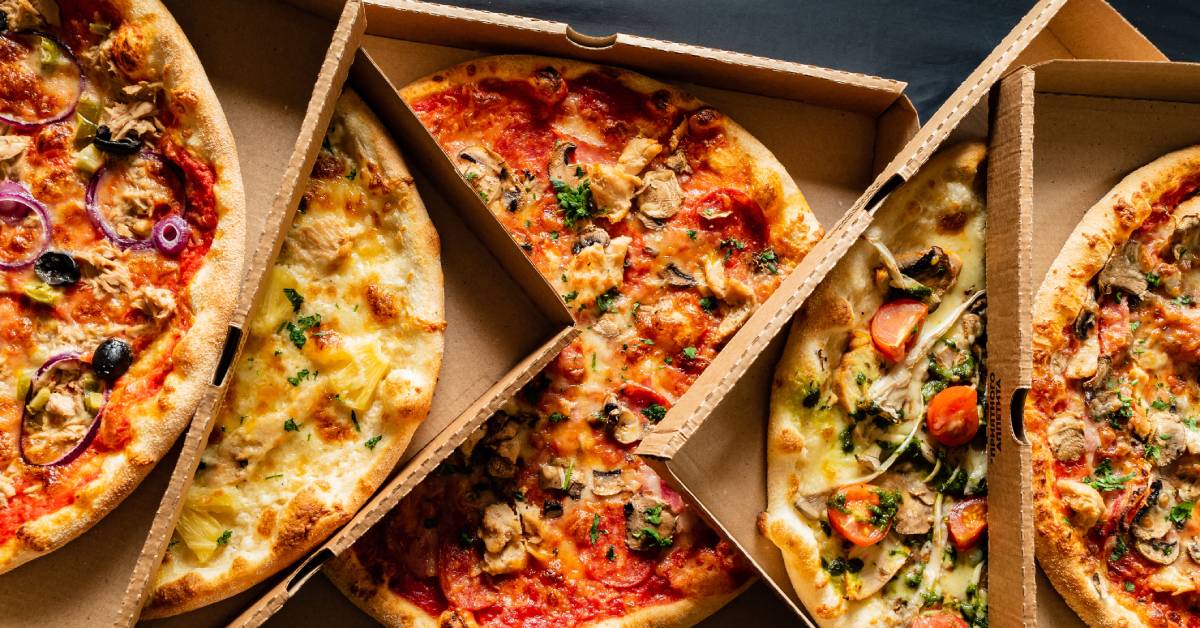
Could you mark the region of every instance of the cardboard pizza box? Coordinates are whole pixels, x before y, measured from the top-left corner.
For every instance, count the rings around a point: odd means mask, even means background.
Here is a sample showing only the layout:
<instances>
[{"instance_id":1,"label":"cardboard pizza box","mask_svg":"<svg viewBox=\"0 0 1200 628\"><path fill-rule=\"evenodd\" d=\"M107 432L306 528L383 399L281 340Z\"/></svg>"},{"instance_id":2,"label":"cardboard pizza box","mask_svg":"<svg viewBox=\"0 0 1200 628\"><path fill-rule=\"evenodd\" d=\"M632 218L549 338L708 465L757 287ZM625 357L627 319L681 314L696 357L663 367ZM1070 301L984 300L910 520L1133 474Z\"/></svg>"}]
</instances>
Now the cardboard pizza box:
<instances>
[{"instance_id":1,"label":"cardboard pizza box","mask_svg":"<svg viewBox=\"0 0 1200 628\"><path fill-rule=\"evenodd\" d=\"M835 223L917 129L916 114L898 82L631 36L584 37L563 24L413 2L368 2L364 5L367 28L356 53L353 37L340 58L350 64L349 80L393 133L414 171L435 181L437 190L463 209L467 221L477 216L476 232L492 232L495 243L524 258L397 94L395 89L429 73L487 54L519 52L568 57L627 67L681 85L721 109L765 142L794 176L824 224ZM263 597L233 623L240 625L260 625L297 593L324 562L346 550L492 413L493 405L482 405L477 413L464 413L412 458L351 522L293 570L255 589ZM288 609L311 622L343 621L337 610L316 602L336 594L324 579L316 579L319 594L302 596ZM246 602L247 594L162 624L194 625L230 620L230 609ZM312 102L336 99L341 84L318 85ZM315 12L330 14L330 3L318 0L296 0ZM788 615L761 589L749 602L769 600L781 619ZM526 374L535 375L545 363L530 363Z\"/></svg>"},{"instance_id":2,"label":"cardboard pizza box","mask_svg":"<svg viewBox=\"0 0 1200 628\"><path fill-rule=\"evenodd\" d=\"M808 275L793 276L752 318L639 448L639 453L684 493L745 553L760 574L804 623L814 625L792 588L779 551L757 528L757 515L766 509L766 431L772 378L785 344L791 317L821 279L869 224L872 211L893 188L912 176L938 148L966 139L987 140L1011 120L994 115L993 86L1003 75L1028 64L1060 58L1166 59L1156 48L1102 0L1043 0L1037 4L942 106L858 202L851 216L825 238L836 243ZM1015 204L998 197L1005 189L1015 158L1010 147L993 144L989 154L987 273L988 326L989 546L988 589L989 621L996 626L1032 625L1036 614L1027 444L1010 427L1011 407L1020 408L1028 380L1028 342L1020 332L1028 319L1029 285L1029 220Z\"/></svg>"},{"instance_id":3,"label":"cardboard pizza box","mask_svg":"<svg viewBox=\"0 0 1200 628\"><path fill-rule=\"evenodd\" d=\"M1026 315L1021 329L1023 346L1029 346L1031 300L1057 254L1085 212L1130 172L1171 151L1200 143L1200 64L1081 61L1053 61L1023 70L1003 80L998 107L1010 123L997 130L995 142L1009 145L1013 159L1004 182L1009 199L1030 221L1032 233ZM1083 626L1039 569L1037 589L1038 624L1052 626Z\"/></svg>"}]
</instances>

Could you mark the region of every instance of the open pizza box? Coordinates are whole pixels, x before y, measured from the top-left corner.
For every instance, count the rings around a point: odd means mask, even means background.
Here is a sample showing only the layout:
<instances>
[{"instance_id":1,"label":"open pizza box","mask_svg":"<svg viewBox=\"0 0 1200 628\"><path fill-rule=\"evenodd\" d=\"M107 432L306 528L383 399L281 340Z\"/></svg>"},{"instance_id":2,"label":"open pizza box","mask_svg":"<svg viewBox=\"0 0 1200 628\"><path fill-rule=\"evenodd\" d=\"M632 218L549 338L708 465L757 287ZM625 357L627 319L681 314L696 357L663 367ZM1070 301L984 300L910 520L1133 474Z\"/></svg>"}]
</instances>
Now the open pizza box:
<instances>
[{"instance_id":1,"label":"open pizza box","mask_svg":"<svg viewBox=\"0 0 1200 628\"><path fill-rule=\"evenodd\" d=\"M221 361L184 439L131 497L87 534L54 553L4 575L0 581L1 625L94 625L130 624L136 619L144 584L152 577L170 539L183 495L193 476L242 339L241 330L260 298L259 287L279 250L322 140L364 24L361 5L355 0L325 16L282 2L248 3L222 0L204 3L166 2L199 54L234 132L247 188L247 269ZM472 203L440 195L409 155L416 182L441 241L447 326L442 371L429 417L416 434L406 457L420 450L460 414L476 414L508 397L577 334L570 314L556 294L489 216ZM193 617L190 621L213 626L212 618Z\"/></svg>"},{"instance_id":2,"label":"open pizza box","mask_svg":"<svg viewBox=\"0 0 1200 628\"><path fill-rule=\"evenodd\" d=\"M995 140L1011 157L1004 182L1006 202L1014 204L1029 221L1033 235L1025 313L1059 250L1086 211L1130 172L1171 151L1200 143L1200 64L1081 61L1053 61L1021 71L1003 80L998 107L1006 123L996 130ZM1050 626L1083 626L1043 574L1039 573L1037 586L1038 624ZM1029 347L1030 320L1027 315L1020 330L1023 345Z\"/></svg>"},{"instance_id":3,"label":"open pizza box","mask_svg":"<svg viewBox=\"0 0 1200 628\"><path fill-rule=\"evenodd\" d=\"M891 189L913 176L935 151L963 140L989 140L986 265L988 313L987 427L989 446L988 606L990 623L996 626L1034 625L1036 610L1028 446L1012 427L1011 408L1021 409L1028 384L1028 311L1040 274L1029 270L1030 226L1027 206L1016 203L1016 146L995 141L1000 129L1013 125L1010 113L996 111L994 85L1006 74L1023 66L1053 59L1099 58L1160 61L1166 58L1103 0L1044 0L1036 5L945 103L861 199L851 215L825 237L837 244L808 276L790 277L679 401L638 450L744 552L764 580L805 624L814 625L791 585L779 550L758 531L757 518L766 508L766 434L771 384L793 314L845 251L870 224L871 214ZM1037 247L1046 264L1057 250L1057 241ZM1075 161L1074 174L1092 172ZM1044 233L1040 224L1032 233Z\"/></svg>"},{"instance_id":4,"label":"open pizza box","mask_svg":"<svg viewBox=\"0 0 1200 628\"><path fill-rule=\"evenodd\" d=\"M499 329L489 323L506 296L519 297L522 278L535 285L524 287L531 300L550 309L564 307L552 291L547 304L537 301L542 278L523 274L529 266L517 244L507 236L396 93L396 88L424 75L468 59L494 53L519 52L576 58L626 67L681 85L730 115L768 145L797 180L824 225L835 224L917 129L917 115L895 81L628 36L589 37L573 32L568 25L414 2L351 3L343 11L336 0L296 0L296 5L328 20L339 19L322 74L311 96L309 112L318 122L305 124L273 214L281 226L293 210L332 107L345 82L359 92L393 134L412 169L443 241L443 264L461 264L486 276L485 262L452 260L451 236L438 214L456 215L444 207L447 200L512 275L503 288L488 288L486 301L475 300L476 316L457 326L476 324L489 340L507 345L520 341L519 330ZM477 363L456 358L452 346L456 320L450 315L446 355L433 413L407 453L399 471L345 527L292 570L232 599L159 623L176 625L261 624L293 597L326 560L345 551L494 411L497 404L537 373L570 337L567 329L553 336L530 356L476 402L453 417L437 414L442 395L466 396L461 392L484 374ZM182 481L164 501L158 522L123 600L119 624L135 621L145 587L170 535ZM284 611L300 622L326 624L367 619L323 579L318 579ZM185 31L236 17L238 10L231 5L226 11L188 11L196 22L184 24ZM730 620L760 616L763 603L775 604L769 593L760 589ZM448 311L452 306L455 275L447 266ZM455 367L470 369L476 379L453 379ZM279 234L264 236L262 247L278 247ZM260 253L259 273L273 256L273 250ZM182 479L190 479L195 459L182 469ZM262 597L239 618L234 617L256 596ZM197 440L194 451L204 439L199 420ZM259 284L247 277L249 295ZM478 281L496 281L498 272Z\"/></svg>"}]
</instances>

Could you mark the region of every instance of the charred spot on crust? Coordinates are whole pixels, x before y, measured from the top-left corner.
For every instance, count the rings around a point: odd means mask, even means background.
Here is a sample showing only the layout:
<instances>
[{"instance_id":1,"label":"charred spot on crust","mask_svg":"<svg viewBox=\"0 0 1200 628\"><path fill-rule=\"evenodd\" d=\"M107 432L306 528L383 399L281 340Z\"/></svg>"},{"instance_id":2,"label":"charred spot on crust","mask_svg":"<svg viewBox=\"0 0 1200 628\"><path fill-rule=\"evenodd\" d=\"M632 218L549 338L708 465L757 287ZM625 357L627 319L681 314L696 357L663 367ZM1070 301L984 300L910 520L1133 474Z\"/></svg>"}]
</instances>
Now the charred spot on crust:
<instances>
[{"instance_id":1,"label":"charred spot on crust","mask_svg":"<svg viewBox=\"0 0 1200 628\"><path fill-rule=\"evenodd\" d=\"M967 219L967 214L962 211L952 211L938 217L938 230L943 233L953 233L961 231L965 226Z\"/></svg>"},{"instance_id":2,"label":"charred spot on crust","mask_svg":"<svg viewBox=\"0 0 1200 628\"><path fill-rule=\"evenodd\" d=\"M312 177L318 179L333 179L342 175L343 168L343 163L334 155L322 152L318 157L313 167L312 173Z\"/></svg>"},{"instance_id":3,"label":"charred spot on crust","mask_svg":"<svg viewBox=\"0 0 1200 628\"><path fill-rule=\"evenodd\" d=\"M710 133L718 129L720 125L722 117L720 113L716 109L706 106L692 113L689 117L689 129L691 133L702 135Z\"/></svg>"}]
</instances>

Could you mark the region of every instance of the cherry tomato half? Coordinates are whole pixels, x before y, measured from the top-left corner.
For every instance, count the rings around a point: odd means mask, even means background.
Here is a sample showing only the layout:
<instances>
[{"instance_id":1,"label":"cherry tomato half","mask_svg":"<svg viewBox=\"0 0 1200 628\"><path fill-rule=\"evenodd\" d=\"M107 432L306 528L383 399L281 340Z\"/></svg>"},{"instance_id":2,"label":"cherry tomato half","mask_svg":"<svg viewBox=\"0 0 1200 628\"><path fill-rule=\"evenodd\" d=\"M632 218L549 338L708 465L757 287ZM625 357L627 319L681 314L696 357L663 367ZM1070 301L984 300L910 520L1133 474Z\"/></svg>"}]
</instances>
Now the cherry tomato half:
<instances>
[{"instance_id":1,"label":"cherry tomato half","mask_svg":"<svg viewBox=\"0 0 1200 628\"><path fill-rule=\"evenodd\" d=\"M910 628L968 628L968 624L963 619L956 615L949 613L938 613L940 614L919 616L910 624Z\"/></svg>"},{"instance_id":2,"label":"cherry tomato half","mask_svg":"<svg viewBox=\"0 0 1200 628\"><path fill-rule=\"evenodd\" d=\"M928 305L912 299L899 299L884 304L878 309L872 319L870 329L873 342L877 350L891 362L898 362L904 358L912 340L928 313Z\"/></svg>"},{"instance_id":3,"label":"cherry tomato half","mask_svg":"<svg viewBox=\"0 0 1200 628\"><path fill-rule=\"evenodd\" d=\"M957 550L968 550L975 546L980 540L987 528L987 504L985 498L972 498L957 503L951 509L947 519L951 542Z\"/></svg>"},{"instance_id":4,"label":"cherry tomato half","mask_svg":"<svg viewBox=\"0 0 1200 628\"><path fill-rule=\"evenodd\" d=\"M879 542L886 536L891 526L890 520L882 527L871 522L872 516L871 508L880 505L880 488L867 484L855 484L836 491L830 498L827 505L827 515L832 528L844 538L861 547L869 546Z\"/></svg>"},{"instance_id":5,"label":"cherry tomato half","mask_svg":"<svg viewBox=\"0 0 1200 628\"><path fill-rule=\"evenodd\" d=\"M926 415L926 424L930 434L940 443L947 446L959 446L971 441L978 431L980 419L977 403L978 398L976 389L971 386L962 385L948 387L935 395L929 402Z\"/></svg>"}]
</instances>

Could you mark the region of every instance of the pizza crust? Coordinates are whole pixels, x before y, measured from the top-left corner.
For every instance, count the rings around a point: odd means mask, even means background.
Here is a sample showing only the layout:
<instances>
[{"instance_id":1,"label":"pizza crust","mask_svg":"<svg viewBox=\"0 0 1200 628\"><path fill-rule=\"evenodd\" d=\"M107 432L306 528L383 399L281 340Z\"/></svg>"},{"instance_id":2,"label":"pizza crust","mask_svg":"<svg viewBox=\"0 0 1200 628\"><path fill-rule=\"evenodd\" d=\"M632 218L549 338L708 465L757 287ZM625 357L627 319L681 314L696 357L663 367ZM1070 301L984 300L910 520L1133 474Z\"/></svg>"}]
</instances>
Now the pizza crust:
<instances>
[{"instance_id":1,"label":"pizza crust","mask_svg":"<svg viewBox=\"0 0 1200 628\"><path fill-rule=\"evenodd\" d=\"M1191 146L1166 155L1131 173L1086 212L1054 261L1034 300L1033 321L1034 382L1045 376L1052 366L1052 357L1065 347L1065 338L1061 331L1073 322L1086 298L1087 284L1103 267L1115 247L1125 242L1151 213L1152 205L1164 192L1172 190L1184 179L1200 175L1200 146ZM1147 620L1132 600L1126 605L1124 592L1115 590L1105 573L1091 573L1085 564L1093 560L1071 527L1065 524L1055 485L1054 460L1046 439L1046 427L1052 419L1031 402L1026 404L1026 431L1031 444L1037 558L1057 590L1084 621L1093 626L1122 626L1147 624Z\"/></svg>"},{"instance_id":2,"label":"pizza crust","mask_svg":"<svg viewBox=\"0 0 1200 628\"><path fill-rule=\"evenodd\" d=\"M168 92L183 91L191 94L191 119L187 125L200 153L212 163L215 173L213 192L219 217L218 228L204 262L189 284L190 304L195 319L170 356L174 366L156 395L138 406L146 411L128 416L135 436L125 452L113 454L105 462L100 476L87 485L73 504L23 525L12 540L0 546L0 574L60 547L92 527L130 494L169 449L188 422L208 385L218 360L238 294L239 283L227 280L242 275L245 231L245 202L243 184L233 136L205 72L187 38L168 11L156 0L119 0L113 3L126 20L142 22L152 36L148 44L163 61L163 84ZM148 350L156 355L143 355L134 366L162 359L161 339L177 329L173 324Z\"/></svg>"},{"instance_id":3,"label":"pizza crust","mask_svg":"<svg viewBox=\"0 0 1200 628\"><path fill-rule=\"evenodd\" d=\"M863 241L852 246L806 301L793 324L774 379L767 442L767 511L758 519L759 531L780 548L794 591L817 623L824 627L892 625L895 611L878 596L849 604L831 584L830 576L821 565L817 529L799 515L792 496L799 490L798 469L804 467L810 444L821 444L819 436L803 433L803 417L793 413L785 401L814 382L824 381L831 375L828 364L839 364L857 320L862 312L873 312L883 301L873 282L873 268L878 265L875 250ZM954 146L935 155L915 176L890 195L873 222L889 233L884 239L899 251L909 244L927 244L922 219L933 214L924 207L941 201L931 191L944 181L973 185L987 150L982 142L970 142Z\"/></svg>"},{"instance_id":4,"label":"pizza crust","mask_svg":"<svg viewBox=\"0 0 1200 628\"><path fill-rule=\"evenodd\" d=\"M382 401L383 393L377 393L373 406L385 407L388 417L386 439L376 448L371 465L358 477L352 494L338 495L336 500L322 499L311 483L289 501L274 524L268 554L261 562L234 558L228 570L212 574L210 569L190 570L184 576L157 586L142 614L143 619L170 616L207 605L241 592L264 580L302 557L351 519L356 511L381 485L396 465L431 406L434 389L432 385L403 398L398 396ZM426 373L434 383L441 365L444 316L443 280L438 235L413 184L408 168L381 122L354 91L348 87L337 102L335 114L362 153L358 158L378 165L384 178L407 181L410 187L407 207L392 210L403 213L405 256L417 261L418 275L410 284L411 290L405 297L422 304L412 308L439 321L423 327L422 332L430 335L438 350L403 366ZM362 446L356 438L352 446Z\"/></svg>"}]
</instances>

